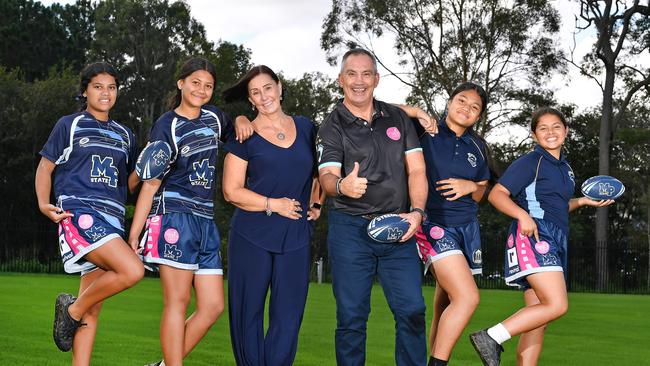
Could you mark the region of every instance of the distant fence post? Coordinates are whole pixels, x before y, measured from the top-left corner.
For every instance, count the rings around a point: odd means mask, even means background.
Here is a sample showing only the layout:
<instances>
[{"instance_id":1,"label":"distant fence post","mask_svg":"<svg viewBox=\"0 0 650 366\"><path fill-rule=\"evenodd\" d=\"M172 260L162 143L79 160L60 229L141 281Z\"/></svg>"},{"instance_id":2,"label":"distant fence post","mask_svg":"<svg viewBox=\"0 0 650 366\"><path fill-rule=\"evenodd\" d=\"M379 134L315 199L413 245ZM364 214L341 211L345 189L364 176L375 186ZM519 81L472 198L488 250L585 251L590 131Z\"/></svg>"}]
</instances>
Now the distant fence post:
<instances>
[{"instance_id":1,"label":"distant fence post","mask_svg":"<svg viewBox=\"0 0 650 366\"><path fill-rule=\"evenodd\" d=\"M322 283L323 271L323 258L321 257L316 261L317 267L317 283L320 284Z\"/></svg>"}]
</instances>

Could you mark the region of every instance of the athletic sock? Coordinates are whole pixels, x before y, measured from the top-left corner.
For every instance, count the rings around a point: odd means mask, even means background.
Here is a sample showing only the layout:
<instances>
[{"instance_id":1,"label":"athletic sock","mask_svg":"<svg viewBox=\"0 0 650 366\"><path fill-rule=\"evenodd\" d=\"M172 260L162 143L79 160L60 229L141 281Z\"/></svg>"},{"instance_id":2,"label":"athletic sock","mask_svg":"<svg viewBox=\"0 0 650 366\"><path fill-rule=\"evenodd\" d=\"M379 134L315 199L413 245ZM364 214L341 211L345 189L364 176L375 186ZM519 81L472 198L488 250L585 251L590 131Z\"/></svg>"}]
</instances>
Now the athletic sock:
<instances>
[{"instance_id":1,"label":"athletic sock","mask_svg":"<svg viewBox=\"0 0 650 366\"><path fill-rule=\"evenodd\" d=\"M429 361L427 366L447 366L448 362L448 361L438 359L432 356L430 356Z\"/></svg>"},{"instance_id":2,"label":"athletic sock","mask_svg":"<svg viewBox=\"0 0 650 366\"><path fill-rule=\"evenodd\" d=\"M508 331L503 325L502 323L498 323L498 324L492 327L487 330L488 335L493 339L500 345L511 338L511 336Z\"/></svg>"}]
</instances>

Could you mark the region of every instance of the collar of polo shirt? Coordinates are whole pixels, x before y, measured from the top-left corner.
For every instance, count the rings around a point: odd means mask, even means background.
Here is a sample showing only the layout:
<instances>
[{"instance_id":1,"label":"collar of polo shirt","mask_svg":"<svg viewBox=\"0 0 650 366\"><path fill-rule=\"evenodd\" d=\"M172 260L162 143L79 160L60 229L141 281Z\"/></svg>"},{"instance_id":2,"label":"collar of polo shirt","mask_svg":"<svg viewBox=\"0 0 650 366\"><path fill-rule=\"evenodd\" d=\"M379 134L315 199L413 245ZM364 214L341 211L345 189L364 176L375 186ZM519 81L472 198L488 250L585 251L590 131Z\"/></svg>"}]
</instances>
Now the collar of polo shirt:
<instances>
[{"instance_id":1,"label":"collar of polo shirt","mask_svg":"<svg viewBox=\"0 0 650 366\"><path fill-rule=\"evenodd\" d=\"M443 115L439 121L439 125L443 131L444 131L455 137L456 137L456 133L452 130L449 127L446 122L446 115ZM466 142L470 142L471 140L471 136L469 132L469 129L466 129L462 135L458 137Z\"/></svg>"},{"instance_id":2,"label":"collar of polo shirt","mask_svg":"<svg viewBox=\"0 0 650 366\"><path fill-rule=\"evenodd\" d=\"M563 151L561 151L560 158L561 159L557 159L551 154L542 147L540 145L536 145L534 149L536 151L540 153L551 162L556 165L560 165L566 163L568 164L566 160L566 157Z\"/></svg>"},{"instance_id":3,"label":"collar of polo shirt","mask_svg":"<svg viewBox=\"0 0 650 366\"><path fill-rule=\"evenodd\" d=\"M348 108L343 104L343 99L342 97L336 107L341 113L343 120L347 123L353 123L363 118L356 116L350 112ZM379 102L373 97L373 112L372 121L380 117L390 117L389 111L383 108Z\"/></svg>"}]
</instances>

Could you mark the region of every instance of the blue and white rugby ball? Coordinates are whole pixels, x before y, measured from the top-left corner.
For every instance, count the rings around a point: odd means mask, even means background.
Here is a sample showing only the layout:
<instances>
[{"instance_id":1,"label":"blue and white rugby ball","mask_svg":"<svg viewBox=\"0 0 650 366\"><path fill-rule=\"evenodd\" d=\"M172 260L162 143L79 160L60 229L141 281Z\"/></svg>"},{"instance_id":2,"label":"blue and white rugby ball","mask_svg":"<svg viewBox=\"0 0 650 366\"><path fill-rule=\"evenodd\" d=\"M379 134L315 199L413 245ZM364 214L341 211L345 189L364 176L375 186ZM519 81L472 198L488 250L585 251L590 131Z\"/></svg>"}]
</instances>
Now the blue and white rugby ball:
<instances>
[{"instance_id":1,"label":"blue and white rugby ball","mask_svg":"<svg viewBox=\"0 0 650 366\"><path fill-rule=\"evenodd\" d=\"M370 221L367 228L367 232L370 237L376 241L383 243L389 243L398 242L409 229L409 222L401 217L397 214L386 214L377 217Z\"/></svg>"},{"instance_id":2,"label":"blue and white rugby ball","mask_svg":"<svg viewBox=\"0 0 650 366\"><path fill-rule=\"evenodd\" d=\"M158 141L150 142L141 152L136 163L135 169L136 173L141 180L148 180L156 178L163 174L169 165L171 159L172 153L170 146L164 141Z\"/></svg>"},{"instance_id":3,"label":"blue and white rugby ball","mask_svg":"<svg viewBox=\"0 0 650 366\"><path fill-rule=\"evenodd\" d=\"M613 177L605 175L598 175L588 179L581 185L581 190L584 196L593 200L606 200L610 199L614 200L620 197L625 192L625 187L621 181Z\"/></svg>"}]
</instances>

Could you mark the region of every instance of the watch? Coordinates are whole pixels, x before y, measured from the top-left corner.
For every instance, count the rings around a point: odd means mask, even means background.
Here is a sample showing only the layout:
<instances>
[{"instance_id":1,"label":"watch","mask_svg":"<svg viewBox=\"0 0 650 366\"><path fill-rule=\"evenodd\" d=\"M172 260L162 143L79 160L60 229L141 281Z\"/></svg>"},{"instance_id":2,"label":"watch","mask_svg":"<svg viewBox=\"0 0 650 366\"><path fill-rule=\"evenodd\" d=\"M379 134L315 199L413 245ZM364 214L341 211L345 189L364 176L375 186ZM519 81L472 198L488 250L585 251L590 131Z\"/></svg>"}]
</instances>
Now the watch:
<instances>
[{"instance_id":1,"label":"watch","mask_svg":"<svg viewBox=\"0 0 650 366\"><path fill-rule=\"evenodd\" d=\"M411 208L411 211L409 212L416 212L420 214L422 218L422 221L426 221L427 217L427 215L425 211L423 209L419 208Z\"/></svg>"},{"instance_id":2,"label":"watch","mask_svg":"<svg viewBox=\"0 0 650 366\"><path fill-rule=\"evenodd\" d=\"M321 209L322 205L320 203L316 202L315 202L311 204L311 208L320 209Z\"/></svg>"}]
</instances>

